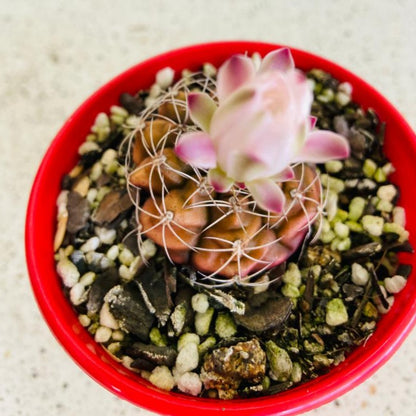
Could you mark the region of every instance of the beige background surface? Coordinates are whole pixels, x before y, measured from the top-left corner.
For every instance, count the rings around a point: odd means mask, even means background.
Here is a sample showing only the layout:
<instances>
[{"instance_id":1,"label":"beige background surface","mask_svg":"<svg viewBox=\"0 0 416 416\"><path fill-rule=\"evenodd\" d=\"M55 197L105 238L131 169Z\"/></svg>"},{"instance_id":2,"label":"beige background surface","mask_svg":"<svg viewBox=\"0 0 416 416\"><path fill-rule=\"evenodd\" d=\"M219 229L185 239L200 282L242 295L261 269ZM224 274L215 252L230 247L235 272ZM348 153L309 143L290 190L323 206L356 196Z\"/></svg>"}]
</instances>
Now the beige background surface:
<instances>
[{"instance_id":1,"label":"beige background surface","mask_svg":"<svg viewBox=\"0 0 416 416\"><path fill-rule=\"evenodd\" d=\"M118 399L95 383L77 367L51 335L38 310L31 291L25 266L23 238L25 210L31 184L41 159L50 142L64 121L86 97L102 84L126 68L148 57L173 48L204 41L227 39L253 39L286 44L316 53L337 62L361 76L387 96L416 130L416 9L412 0L331 0L295 0L291 1L253 0L166 1L160 0L89 1L17 0L12 1L0 0L0 190L0 262L2 269L0 280L0 414L4 416L25 415L35 416L52 415L68 416L99 415L142 416L151 414ZM370 379L346 395L308 414L316 416L388 416L392 415L409 416L416 414L416 331L412 332L395 356Z\"/></svg>"}]
</instances>

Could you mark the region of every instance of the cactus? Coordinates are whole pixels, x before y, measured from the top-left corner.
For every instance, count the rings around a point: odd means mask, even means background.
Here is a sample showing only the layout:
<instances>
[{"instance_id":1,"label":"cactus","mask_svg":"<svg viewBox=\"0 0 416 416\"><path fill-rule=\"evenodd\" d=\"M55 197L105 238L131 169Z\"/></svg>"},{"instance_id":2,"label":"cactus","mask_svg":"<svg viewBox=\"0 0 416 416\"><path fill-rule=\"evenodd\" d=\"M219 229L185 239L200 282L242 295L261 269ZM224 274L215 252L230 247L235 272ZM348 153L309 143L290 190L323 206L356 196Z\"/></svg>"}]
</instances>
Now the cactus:
<instances>
[{"instance_id":1,"label":"cactus","mask_svg":"<svg viewBox=\"0 0 416 416\"><path fill-rule=\"evenodd\" d=\"M188 163L178 150L178 144L188 135L200 134L201 123L195 122L189 103L189 97L193 94L206 95L212 103L218 103L218 81L202 73L194 73L183 78L154 100L142 113L135 128L127 137L126 173L129 193L137 211L139 249L147 237L163 248L169 260L175 263L192 265L198 272L198 284L221 286L237 283L242 284L253 284L257 276L291 256L303 242L306 235L312 231L314 222L323 215L321 184L314 165L300 162L291 163L289 177L272 185L278 187L279 199L283 203L282 210L268 210L249 185L229 178L226 189L219 189L213 179L218 168L211 169L204 167L204 163ZM206 155L202 149L199 160Z\"/></svg>"}]
</instances>

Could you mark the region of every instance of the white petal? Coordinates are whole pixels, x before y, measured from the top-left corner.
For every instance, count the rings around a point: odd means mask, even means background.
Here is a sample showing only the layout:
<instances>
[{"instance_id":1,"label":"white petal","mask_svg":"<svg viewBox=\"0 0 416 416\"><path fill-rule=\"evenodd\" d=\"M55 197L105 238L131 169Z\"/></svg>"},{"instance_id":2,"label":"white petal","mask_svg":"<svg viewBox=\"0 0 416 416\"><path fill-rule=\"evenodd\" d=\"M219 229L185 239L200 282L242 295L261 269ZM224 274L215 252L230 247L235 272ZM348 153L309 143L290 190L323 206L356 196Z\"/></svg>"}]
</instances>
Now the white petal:
<instances>
[{"instance_id":1,"label":"white petal","mask_svg":"<svg viewBox=\"0 0 416 416\"><path fill-rule=\"evenodd\" d=\"M266 72L272 70L276 70L284 72L290 71L295 67L293 58L289 49L287 48L282 48L271 52L266 55L263 60L260 68L260 72Z\"/></svg>"},{"instance_id":2,"label":"white petal","mask_svg":"<svg viewBox=\"0 0 416 416\"><path fill-rule=\"evenodd\" d=\"M295 173L293 169L289 166L288 166L280 172L272 177L271 179L272 179L277 182L282 182L289 181L295 178Z\"/></svg>"},{"instance_id":3,"label":"white petal","mask_svg":"<svg viewBox=\"0 0 416 416\"><path fill-rule=\"evenodd\" d=\"M310 128L310 130L313 130L315 127L317 121L317 117L313 116L309 116Z\"/></svg>"},{"instance_id":4,"label":"white petal","mask_svg":"<svg viewBox=\"0 0 416 416\"><path fill-rule=\"evenodd\" d=\"M252 80L255 74L255 70L254 65L251 59L243 55L234 55L223 64L219 69L217 77L217 94L220 102L224 101L231 93L246 83Z\"/></svg>"},{"instance_id":5,"label":"white petal","mask_svg":"<svg viewBox=\"0 0 416 416\"><path fill-rule=\"evenodd\" d=\"M325 131L317 130L308 134L306 141L303 147L296 157L294 161L304 162L321 163L335 159L343 159L349 157L350 149L348 141L345 137L330 131Z\"/></svg>"},{"instance_id":6,"label":"white petal","mask_svg":"<svg viewBox=\"0 0 416 416\"><path fill-rule=\"evenodd\" d=\"M215 191L220 192L228 192L231 188L234 182L231 178L227 177L226 175L222 170L218 168L213 168L215 169L210 169L208 172L207 178L209 183L214 187Z\"/></svg>"},{"instance_id":7,"label":"white petal","mask_svg":"<svg viewBox=\"0 0 416 416\"><path fill-rule=\"evenodd\" d=\"M251 193L254 199L260 207L267 211L278 213L282 212L285 205L286 197L282 190L274 180L267 178L253 181L246 183L246 186Z\"/></svg>"},{"instance_id":8,"label":"white petal","mask_svg":"<svg viewBox=\"0 0 416 416\"><path fill-rule=\"evenodd\" d=\"M191 119L203 130L207 132L209 131L209 129L212 117L217 108L217 104L215 102L208 94L202 93L189 93L187 97L187 101L190 113Z\"/></svg>"},{"instance_id":9,"label":"white petal","mask_svg":"<svg viewBox=\"0 0 416 416\"><path fill-rule=\"evenodd\" d=\"M216 153L210 137L207 133L201 132L190 132L192 133L187 133L180 136L175 146L175 152L180 159L196 167L208 169L216 166Z\"/></svg>"}]
</instances>

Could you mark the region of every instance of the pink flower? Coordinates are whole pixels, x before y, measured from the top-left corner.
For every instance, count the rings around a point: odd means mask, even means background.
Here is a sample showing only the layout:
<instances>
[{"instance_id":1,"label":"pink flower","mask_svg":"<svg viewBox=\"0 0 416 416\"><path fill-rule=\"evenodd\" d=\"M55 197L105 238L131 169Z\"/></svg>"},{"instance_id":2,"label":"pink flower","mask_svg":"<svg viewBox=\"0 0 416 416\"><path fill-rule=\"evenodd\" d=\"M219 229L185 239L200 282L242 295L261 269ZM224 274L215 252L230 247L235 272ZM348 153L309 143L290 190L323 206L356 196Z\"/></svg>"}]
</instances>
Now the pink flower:
<instances>
[{"instance_id":1,"label":"pink flower","mask_svg":"<svg viewBox=\"0 0 416 416\"><path fill-rule=\"evenodd\" d=\"M260 207L273 212L282 212L286 199L278 183L293 178L291 164L299 162L321 163L333 159L347 158L349 154L349 145L344 137L329 131L313 130L315 120L310 115L313 94L304 74L296 69L289 49L283 48L272 52L265 56L257 73L251 59L242 55L234 55L219 68L217 80L218 105L209 95L202 93L189 93L188 102L191 118L202 131L183 134L176 144L175 151L182 160L198 168L208 169L208 179L218 192L226 192L236 183L244 183Z\"/></svg>"}]
</instances>

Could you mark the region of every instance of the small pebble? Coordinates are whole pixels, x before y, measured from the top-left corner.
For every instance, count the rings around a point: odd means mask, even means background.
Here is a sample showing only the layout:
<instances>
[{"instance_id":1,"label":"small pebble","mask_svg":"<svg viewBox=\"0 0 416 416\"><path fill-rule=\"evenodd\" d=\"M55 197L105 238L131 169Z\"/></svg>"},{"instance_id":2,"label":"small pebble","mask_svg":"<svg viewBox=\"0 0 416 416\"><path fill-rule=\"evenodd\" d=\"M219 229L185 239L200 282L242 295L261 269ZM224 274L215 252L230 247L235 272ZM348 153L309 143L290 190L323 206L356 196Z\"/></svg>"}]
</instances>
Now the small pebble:
<instances>
[{"instance_id":1,"label":"small pebble","mask_svg":"<svg viewBox=\"0 0 416 416\"><path fill-rule=\"evenodd\" d=\"M405 211L403 207L396 206L393 210L393 222L403 227L405 226L406 222L406 218Z\"/></svg>"},{"instance_id":2,"label":"small pebble","mask_svg":"<svg viewBox=\"0 0 416 416\"><path fill-rule=\"evenodd\" d=\"M94 281L96 277L96 273L95 273L91 271L86 273L80 278L79 282L85 286L87 286L91 285Z\"/></svg>"},{"instance_id":3,"label":"small pebble","mask_svg":"<svg viewBox=\"0 0 416 416\"><path fill-rule=\"evenodd\" d=\"M119 330L116 330L112 332L112 339L115 341L123 341L124 337L124 335L123 331Z\"/></svg>"},{"instance_id":4,"label":"small pebble","mask_svg":"<svg viewBox=\"0 0 416 416\"><path fill-rule=\"evenodd\" d=\"M342 299L337 298L331 299L328 303L326 307L326 323L331 326L337 326L346 323L348 320L348 314L345 306Z\"/></svg>"},{"instance_id":5,"label":"small pebble","mask_svg":"<svg viewBox=\"0 0 416 416\"><path fill-rule=\"evenodd\" d=\"M396 275L390 278L386 278L384 281L385 287L388 292L394 294L399 293L405 286L407 282L407 281L404 277L399 275Z\"/></svg>"},{"instance_id":6,"label":"small pebble","mask_svg":"<svg viewBox=\"0 0 416 416\"><path fill-rule=\"evenodd\" d=\"M124 117L128 117L129 115L128 111L124 108L120 106L114 105L110 107L110 110L112 114L117 115Z\"/></svg>"},{"instance_id":7,"label":"small pebble","mask_svg":"<svg viewBox=\"0 0 416 416\"><path fill-rule=\"evenodd\" d=\"M99 227L95 227L95 233L101 242L101 243L109 245L113 244L117 236L116 230L111 228Z\"/></svg>"},{"instance_id":8,"label":"small pebble","mask_svg":"<svg viewBox=\"0 0 416 416\"><path fill-rule=\"evenodd\" d=\"M335 96L335 101L342 107L346 106L351 100L351 97L347 94L343 92L337 92Z\"/></svg>"},{"instance_id":9,"label":"small pebble","mask_svg":"<svg viewBox=\"0 0 416 416\"><path fill-rule=\"evenodd\" d=\"M299 287L300 285L302 280L300 271L296 263L289 263L287 268L284 274L282 279L284 283L294 285L292 286Z\"/></svg>"},{"instance_id":10,"label":"small pebble","mask_svg":"<svg viewBox=\"0 0 416 416\"><path fill-rule=\"evenodd\" d=\"M385 201L391 202L395 197L397 195L397 191L394 185L390 184L388 185L384 185L379 187L377 191L377 196L381 199Z\"/></svg>"},{"instance_id":11,"label":"small pebble","mask_svg":"<svg viewBox=\"0 0 416 416\"><path fill-rule=\"evenodd\" d=\"M177 381L177 385L180 391L189 394L193 396L198 396L202 389L202 383L198 374L191 372L186 372L179 377Z\"/></svg>"},{"instance_id":12,"label":"small pebble","mask_svg":"<svg viewBox=\"0 0 416 416\"><path fill-rule=\"evenodd\" d=\"M94 126L99 127L108 127L110 124L109 118L107 114L103 112L102 112L97 115L97 116L94 123Z\"/></svg>"},{"instance_id":13,"label":"small pebble","mask_svg":"<svg viewBox=\"0 0 416 416\"><path fill-rule=\"evenodd\" d=\"M103 165L100 163L102 162L97 162L92 166L91 171L89 176L92 181L97 181L101 175L103 170ZM97 197L97 194L96 195Z\"/></svg>"},{"instance_id":14,"label":"small pebble","mask_svg":"<svg viewBox=\"0 0 416 416\"><path fill-rule=\"evenodd\" d=\"M70 299L73 305L77 306L86 301L88 293L86 291L85 286L81 283L79 282L77 283L71 287L69 295L70 295Z\"/></svg>"},{"instance_id":15,"label":"small pebble","mask_svg":"<svg viewBox=\"0 0 416 416\"><path fill-rule=\"evenodd\" d=\"M91 321L91 320L87 315L83 314L82 314L78 316L79 321L83 327L88 327L90 325Z\"/></svg>"},{"instance_id":16,"label":"small pebble","mask_svg":"<svg viewBox=\"0 0 416 416\"><path fill-rule=\"evenodd\" d=\"M100 311L99 318L99 320L101 325L111 329L115 330L119 329L119 325L117 321L112 314L110 310L109 306L110 305L106 302L105 301Z\"/></svg>"},{"instance_id":17,"label":"small pebble","mask_svg":"<svg viewBox=\"0 0 416 416\"><path fill-rule=\"evenodd\" d=\"M87 141L83 143L82 143L78 149L78 153L79 155L83 155L93 151L98 151L100 150L100 146L95 142L91 141Z\"/></svg>"},{"instance_id":18,"label":"small pebble","mask_svg":"<svg viewBox=\"0 0 416 416\"><path fill-rule=\"evenodd\" d=\"M176 359L175 367L178 374L182 374L193 370L198 367L199 359L198 347L195 343L191 342L183 346L181 350L180 350Z\"/></svg>"},{"instance_id":19,"label":"small pebble","mask_svg":"<svg viewBox=\"0 0 416 416\"><path fill-rule=\"evenodd\" d=\"M371 235L376 237L381 236L381 235L383 231L384 219L381 217L370 215L364 215L361 221L364 229L366 231Z\"/></svg>"},{"instance_id":20,"label":"small pebble","mask_svg":"<svg viewBox=\"0 0 416 416\"><path fill-rule=\"evenodd\" d=\"M200 338L197 334L193 333L186 333L182 335L181 335L178 341L177 346L177 350L180 351L181 351L183 347L189 343L193 343L197 345L201 344L200 343Z\"/></svg>"},{"instance_id":21,"label":"small pebble","mask_svg":"<svg viewBox=\"0 0 416 416\"><path fill-rule=\"evenodd\" d=\"M206 294L202 293L198 293L193 296L191 300L192 304L192 308L195 312L204 313L208 310L209 306L208 296Z\"/></svg>"},{"instance_id":22,"label":"small pebble","mask_svg":"<svg viewBox=\"0 0 416 416\"><path fill-rule=\"evenodd\" d=\"M217 72L217 70L215 66L210 63L205 63L203 66L203 72L207 77L211 77L212 78L216 76Z\"/></svg>"},{"instance_id":23,"label":"small pebble","mask_svg":"<svg viewBox=\"0 0 416 416\"><path fill-rule=\"evenodd\" d=\"M107 258L114 261L115 260L116 260L119 255L119 247L116 245L114 245L110 247L106 254Z\"/></svg>"},{"instance_id":24,"label":"small pebble","mask_svg":"<svg viewBox=\"0 0 416 416\"><path fill-rule=\"evenodd\" d=\"M57 272L62 279L64 285L70 288L76 284L80 278L80 274L76 266L67 258L62 258L64 259L59 260L56 267L57 268Z\"/></svg>"},{"instance_id":25,"label":"small pebble","mask_svg":"<svg viewBox=\"0 0 416 416\"><path fill-rule=\"evenodd\" d=\"M343 165L342 161L338 160L332 160L325 163L325 168L328 173L336 173L341 171L343 167Z\"/></svg>"},{"instance_id":26,"label":"small pebble","mask_svg":"<svg viewBox=\"0 0 416 416\"><path fill-rule=\"evenodd\" d=\"M367 284L370 277L368 270L358 263L353 263L352 265L352 269L351 278L353 283L358 286L364 286Z\"/></svg>"},{"instance_id":27,"label":"small pebble","mask_svg":"<svg viewBox=\"0 0 416 416\"><path fill-rule=\"evenodd\" d=\"M171 67L167 67L158 71L156 75L156 82L162 89L166 89L170 86L172 85L174 78L174 71Z\"/></svg>"},{"instance_id":28,"label":"small pebble","mask_svg":"<svg viewBox=\"0 0 416 416\"><path fill-rule=\"evenodd\" d=\"M94 252L100 245L100 241L99 237L95 236L87 240L80 248L81 251L85 253L92 252Z\"/></svg>"},{"instance_id":29,"label":"small pebble","mask_svg":"<svg viewBox=\"0 0 416 416\"><path fill-rule=\"evenodd\" d=\"M340 222L336 222L334 226L334 230L337 236L343 239L343 238L347 238L349 235L349 229L347 225Z\"/></svg>"},{"instance_id":30,"label":"small pebble","mask_svg":"<svg viewBox=\"0 0 416 416\"><path fill-rule=\"evenodd\" d=\"M103 154L101 158L101 162L104 166L108 166L109 165L115 160L116 160L118 155L116 150L111 148L108 148Z\"/></svg>"},{"instance_id":31,"label":"small pebble","mask_svg":"<svg viewBox=\"0 0 416 416\"><path fill-rule=\"evenodd\" d=\"M100 326L97 330L94 337L95 341L101 343L105 343L109 341L111 337L112 333L112 330L109 328L104 326Z\"/></svg>"},{"instance_id":32,"label":"small pebble","mask_svg":"<svg viewBox=\"0 0 416 416\"><path fill-rule=\"evenodd\" d=\"M119 257L119 259L122 264L128 267L133 262L134 258L134 256L130 250L126 248L125 248L120 252Z\"/></svg>"},{"instance_id":33,"label":"small pebble","mask_svg":"<svg viewBox=\"0 0 416 416\"><path fill-rule=\"evenodd\" d=\"M337 90L346 94L350 96L351 95L353 90L352 85L348 82L343 82L339 84Z\"/></svg>"},{"instance_id":34,"label":"small pebble","mask_svg":"<svg viewBox=\"0 0 416 416\"><path fill-rule=\"evenodd\" d=\"M388 307L386 308L380 301L377 305L377 308L380 313L385 314L390 310L394 303L395 298L392 296L386 298L387 304L388 302Z\"/></svg>"},{"instance_id":35,"label":"small pebble","mask_svg":"<svg viewBox=\"0 0 416 416\"><path fill-rule=\"evenodd\" d=\"M167 366L159 366L154 369L150 375L149 380L151 383L161 389L168 391L172 390L175 385L175 381L173 377L171 372Z\"/></svg>"}]
</instances>

